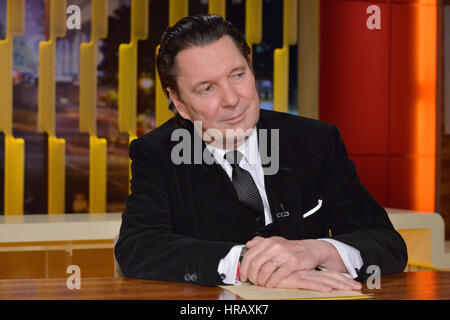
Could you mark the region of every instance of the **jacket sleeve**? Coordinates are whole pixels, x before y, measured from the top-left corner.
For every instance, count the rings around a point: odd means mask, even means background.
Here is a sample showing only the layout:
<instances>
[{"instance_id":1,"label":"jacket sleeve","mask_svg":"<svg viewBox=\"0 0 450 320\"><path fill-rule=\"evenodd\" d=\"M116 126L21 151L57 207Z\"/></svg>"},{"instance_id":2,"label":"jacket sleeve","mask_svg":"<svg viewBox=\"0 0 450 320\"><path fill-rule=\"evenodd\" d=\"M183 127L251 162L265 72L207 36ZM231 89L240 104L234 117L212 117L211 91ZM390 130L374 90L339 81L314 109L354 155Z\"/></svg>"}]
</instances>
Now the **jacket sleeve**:
<instances>
[{"instance_id":1,"label":"jacket sleeve","mask_svg":"<svg viewBox=\"0 0 450 320\"><path fill-rule=\"evenodd\" d=\"M404 240L394 228L388 217L387 213L368 192L359 179L354 163L349 158L343 141L337 128L333 125L330 136L330 145L324 172L324 177L327 202L326 208L328 224L332 234L332 238L349 245L359 250L364 264L358 272L356 280L366 281L370 274L367 269L370 265L379 266L382 275L399 272L403 272L407 262L407 250Z\"/></svg>"},{"instance_id":2,"label":"jacket sleeve","mask_svg":"<svg viewBox=\"0 0 450 320\"><path fill-rule=\"evenodd\" d=\"M115 256L123 274L127 277L168 281L193 283L201 285L217 285L223 282L217 271L220 259L224 257L235 244L224 242L200 240L186 235L174 233L173 215L171 207L171 195L169 191L167 179L170 177L161 160L157 160L157 154L138 139L133 141L130 146L131 169L132 173L131 192L126 201L126 208L122 215L122 222L118 241L114 249Z\"/></svg>"}]
</instances>

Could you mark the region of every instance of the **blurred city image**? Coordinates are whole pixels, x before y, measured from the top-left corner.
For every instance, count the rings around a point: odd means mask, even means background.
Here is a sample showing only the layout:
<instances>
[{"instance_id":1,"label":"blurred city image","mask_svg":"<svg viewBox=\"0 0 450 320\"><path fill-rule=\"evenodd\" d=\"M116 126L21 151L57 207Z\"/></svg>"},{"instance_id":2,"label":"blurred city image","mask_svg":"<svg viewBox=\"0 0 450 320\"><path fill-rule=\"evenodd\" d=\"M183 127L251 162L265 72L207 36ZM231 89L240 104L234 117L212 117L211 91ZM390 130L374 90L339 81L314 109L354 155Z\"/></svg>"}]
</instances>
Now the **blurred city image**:
<instances>
[{"instance_id":1,"label":"blurred city image","mask_svg":"<svg viewBox=\"0 0 450 320\"><path fill-rule=\"evenodd\" d=\"M46 12L48 4L46 0L26 1L25 34L14 37L13 92L13 136L25 139L25 181L24 214L39 214L47 212L47 134L37 131L38 112L39 58L39 42L47 40ZM76 5L81 9L81 29L66 30L66 36L57 39L55 72L56 88L56 136L66 140L66 213L88 213L89 207L89 135L79 131L79 91L80 45L90 40L91 0L67 0L67 6ZM107 139L107 212L119 212L125 210L124 202L128 194L128 134L118 131L118 60L119 44L130 42L130 0L108 0L108 36L99 40L98 63L97 131L98 137ZM155 128L155 50L162 34L168 25L168 0L151 0L149 4L149 30L147 39L139 42L138 53L137 126L137 135L141 136ZM253 46L253 61L262 108L272 109L273 71L273 49L282 47L282 1L264 0L264 19L263 42ZM227 18L244 33L245 0L227 1ZM297 48L292 46L290 56L290 83L289 111L296 114L296 76ZM189 0L189 15L208 13L208 0ZM0 0L0 39L4 39L6 26L6 0ZM4 156L3 134L0 134L0 156ZM3 191L0 195L0 212L3 212ZM0 170L0 182L3 187L3 166Z\"/></svg>"}]
</instances>

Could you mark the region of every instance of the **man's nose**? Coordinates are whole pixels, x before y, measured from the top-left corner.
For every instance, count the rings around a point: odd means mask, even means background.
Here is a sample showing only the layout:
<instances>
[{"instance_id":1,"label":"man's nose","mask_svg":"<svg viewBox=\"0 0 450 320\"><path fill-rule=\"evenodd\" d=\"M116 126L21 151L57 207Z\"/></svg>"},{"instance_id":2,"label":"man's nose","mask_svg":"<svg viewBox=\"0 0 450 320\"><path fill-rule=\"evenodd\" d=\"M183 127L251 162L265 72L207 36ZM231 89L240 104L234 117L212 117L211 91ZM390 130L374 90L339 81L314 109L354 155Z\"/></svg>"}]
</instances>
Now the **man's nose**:
<instances>
[{"instance_id":1,"label":"man's nose","mask_svg":"<svg viewBox=\"0 0 450 320\"><path fill-rule=\"evenodd\" d=\"M231 84L229 83L225 83L222 87L222 106L225 107L233 107L237 106L240 100L240 98L238 92L235 87Z\"/></svg>"}]
</instances>

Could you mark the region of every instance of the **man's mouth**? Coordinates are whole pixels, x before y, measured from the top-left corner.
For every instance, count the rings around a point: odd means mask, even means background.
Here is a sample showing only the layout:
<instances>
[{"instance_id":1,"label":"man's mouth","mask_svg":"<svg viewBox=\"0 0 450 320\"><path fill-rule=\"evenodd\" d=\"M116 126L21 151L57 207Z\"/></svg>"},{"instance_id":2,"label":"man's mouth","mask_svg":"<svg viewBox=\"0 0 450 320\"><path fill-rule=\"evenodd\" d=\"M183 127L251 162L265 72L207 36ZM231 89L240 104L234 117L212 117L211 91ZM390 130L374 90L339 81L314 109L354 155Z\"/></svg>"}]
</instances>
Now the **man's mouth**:
<instances>
[{"instance_id":1,"label":"man's mouth","mask_svg":"<svg viewBox=\"0 0 450 320\"><path fill-rule=\"evenodd\" d=\"M245 115L245 111L233 117L226 120L225 121L226 123L233 124L238 122L242 120Z\"/></svg>"}]
</instances>

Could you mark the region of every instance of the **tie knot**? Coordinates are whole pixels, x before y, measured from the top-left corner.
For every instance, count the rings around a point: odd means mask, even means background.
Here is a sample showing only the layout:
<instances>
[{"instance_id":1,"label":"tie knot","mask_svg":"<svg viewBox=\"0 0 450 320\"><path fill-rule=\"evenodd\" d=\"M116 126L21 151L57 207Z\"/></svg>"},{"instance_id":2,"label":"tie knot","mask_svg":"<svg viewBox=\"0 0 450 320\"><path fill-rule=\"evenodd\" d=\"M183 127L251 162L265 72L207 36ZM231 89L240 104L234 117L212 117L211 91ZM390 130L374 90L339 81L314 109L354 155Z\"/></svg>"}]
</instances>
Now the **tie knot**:
<instances>
[{"instance_id":1,"label":"tie knot","mask_svg":"<svg viewBox=\"0 0 450 320\"><path fill-rule=\"evenodd\" d=\"M238 165L242 159L243 158L243 154L240 152L236 150L234 151L230 151L226 153L225 153L224 157L230 164L231 165Z\"/></svg>"}]
</instances>

